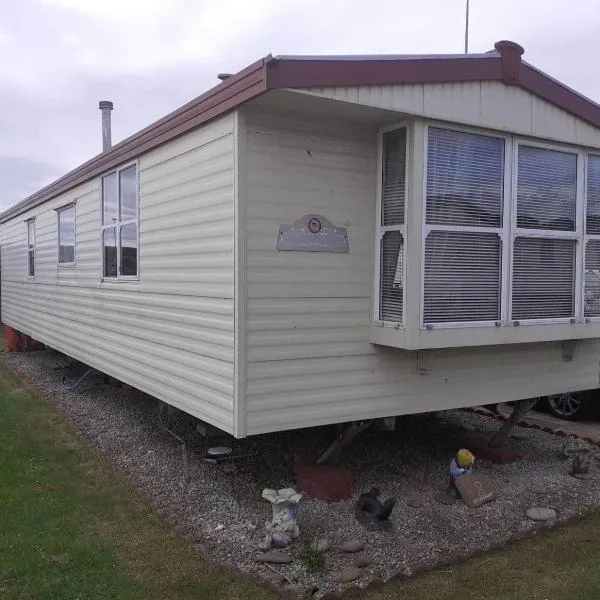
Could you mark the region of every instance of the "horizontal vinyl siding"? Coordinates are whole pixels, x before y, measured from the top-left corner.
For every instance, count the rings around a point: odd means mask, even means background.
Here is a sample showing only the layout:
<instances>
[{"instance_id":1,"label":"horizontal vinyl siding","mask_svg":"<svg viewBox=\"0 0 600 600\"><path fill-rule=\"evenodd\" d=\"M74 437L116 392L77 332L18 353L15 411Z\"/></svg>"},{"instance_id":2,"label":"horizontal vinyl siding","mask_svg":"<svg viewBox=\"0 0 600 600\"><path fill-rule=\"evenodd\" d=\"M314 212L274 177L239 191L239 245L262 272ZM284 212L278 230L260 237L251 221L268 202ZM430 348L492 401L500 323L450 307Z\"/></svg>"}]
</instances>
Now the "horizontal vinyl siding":
<instances>
[{"instance_id":1,"label":"horizontal vinyl siding","mask_svg":"<svg viewBox=\"0 0 600 600\"><path fill-rule=\"evenodd\" d=\"M598 385L598 342L583 341L572 362L564 362L561 343L515 345L424 351L405 351L375 346L369 342L371 287L373 282L376 169L376 131L345 122L306 122L301 119L247 112L246 185L247 269L246 380L247 430L249 434L517 399L575 389L593 388ZM336 225L348 228L350 254L280 252L275 248L279 227L312 212L321 213Z\"/></svg>"},{"instance_id":2,"label":"horizontal vinyl siding","mask_svg":"<svg viewBox=\"0 0 600 600\"><path fill-rule=\"evenodd\" d=\"M499 82L482 81L478 82L373 86L330 87L310 88L304 92L342 101L398 111L403 113L516 133L592 147L600 148L600 130L582 120L518 87L505 85Z\"/></svg>"},{"instance_id":3,"label":"horizontal vinyl siding","mask_svg":"<svg viewBox=\"0 0 600 600\"><path fill-rule=\"evenodd\" d=\"M234 301L233 296L233 179L234 163L233 116L226 116L140 157L140 247L139 282L102 282L100 181L95 180L2 225L2 319L6 323L63 352L225 430L233 432ZM57 266L57 220L55 208L76 199L76 266ZM36 278L26 278L26 230L24 219L36 216Z\"/></svg>"}]
</instances>

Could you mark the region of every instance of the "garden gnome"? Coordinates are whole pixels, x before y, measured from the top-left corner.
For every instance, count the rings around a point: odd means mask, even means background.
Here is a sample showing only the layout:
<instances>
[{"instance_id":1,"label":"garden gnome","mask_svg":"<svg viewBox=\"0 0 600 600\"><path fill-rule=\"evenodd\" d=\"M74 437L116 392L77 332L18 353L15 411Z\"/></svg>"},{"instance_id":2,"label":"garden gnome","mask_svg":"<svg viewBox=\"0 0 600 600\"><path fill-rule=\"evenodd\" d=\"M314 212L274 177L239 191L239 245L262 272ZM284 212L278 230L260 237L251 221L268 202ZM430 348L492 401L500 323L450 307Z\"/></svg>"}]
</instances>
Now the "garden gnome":
<instances>
[{"instance_id":1,"label":"garden gnome","mask_svg":"<svg viewBox=\"0 0 600 600\"><path fill-rule=\"evenodd\" d=\"M265 547L270 548L286 548L291 542L299 537L299 529L296 523L296 517L298 512L301 495L291 488L279 489L281 490L267 489L263 490L262 497L270 502L272 507L273 513L272 520L266 524L267 534L265 542Z\"/></svg>"},{"instance_id":2,"label":"garden gnome","mask_svg":"<svg viewBox=\"0 0 600 600\"><path fill-rule=\"evenodd\" d=\"M462 448L458 451L450 463L450 492L459 497L461 497L456 487L455 480L459 477L465 475L470 475L472 474L475 457L470 450Z\"/></svg>"}]
</instances>

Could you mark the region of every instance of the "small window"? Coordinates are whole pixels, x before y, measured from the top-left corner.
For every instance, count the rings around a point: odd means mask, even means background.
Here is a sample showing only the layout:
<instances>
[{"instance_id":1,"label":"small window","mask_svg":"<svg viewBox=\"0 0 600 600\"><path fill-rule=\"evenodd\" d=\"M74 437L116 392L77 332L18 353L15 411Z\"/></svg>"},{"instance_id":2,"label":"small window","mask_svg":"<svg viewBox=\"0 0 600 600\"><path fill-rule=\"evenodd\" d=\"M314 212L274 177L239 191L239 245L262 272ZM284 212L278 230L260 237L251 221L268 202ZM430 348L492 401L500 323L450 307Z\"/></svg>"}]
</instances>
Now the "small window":
<instances>
[{"instance_id":1,"label":"small window","mask_svg":"<svg viewBox=\"0 0 600 600\"><path fill-rule=\"evenodd\" d=\"M138 273L138 178L136 165L130 165L113 173L104 176L102 180L103 224L102 240L103 256L103 277L108 278L136 278Z\"/></svg>"},{"instance_id":2,"label":"small window","mask_svg":"<svg viewBox=\"0 0 600 600\"><path fill-rule=\"evenodd\" d=\"M588 155L587 182L586 232L584 288L584 317L600 317L600 156Z\"/></svg>"},{"instance_id":3,"label":"small window","mask_svg":"<svg viewBox=\"0 0 600 600\"><path fill-rule=\"evenodd\" d=\"M72 205L58 210L58 263L63 265L74 264L75 260L75 205Z\"/></svg>"},{"instance_id":4,"label":"small window","mask_svg":"<svg viewBox=\"0 0 600 600\"><path fill-rule=\"evenodd\" d=\"M35 219L27 220L27 243L28 265L28 277L35 277Z\"/></svg>"},{"instance_id":5,"label":"small window","mask_svg":"<svg viewBox=\"0 0 600 600\"><path fill-rule=\"evenodd\" d=\"M382 134L382 160L380 238L380 261L379 318L385 322L403 323L404 287L404 241L406 236L405 227L406 165L407 128L402 128Z\"/></svg>"}]
</instances>

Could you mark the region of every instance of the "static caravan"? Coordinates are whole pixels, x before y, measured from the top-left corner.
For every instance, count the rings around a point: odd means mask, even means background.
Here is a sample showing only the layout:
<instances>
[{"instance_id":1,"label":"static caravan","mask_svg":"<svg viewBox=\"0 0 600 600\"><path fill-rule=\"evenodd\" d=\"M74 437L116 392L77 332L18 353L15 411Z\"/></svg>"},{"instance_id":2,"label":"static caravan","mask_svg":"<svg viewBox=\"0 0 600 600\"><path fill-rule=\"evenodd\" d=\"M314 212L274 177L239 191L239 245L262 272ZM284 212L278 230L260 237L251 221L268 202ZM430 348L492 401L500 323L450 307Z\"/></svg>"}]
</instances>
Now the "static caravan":
<instances>
[{"instance_id":1,"label":"static caravan","mask_svg":"<svg viewBox=\"0 0 600 600\"><path fill-rule=\"evenodd\" d=\"M522 60L523 49L513 42L500 42L486 54L431 56L266 57L224 80L203 95L98 156L1 214L1 307L3 323L237 437L275 431L526 398L599 386L600 316L600 107Z\"/></svg>"}]
</instances>

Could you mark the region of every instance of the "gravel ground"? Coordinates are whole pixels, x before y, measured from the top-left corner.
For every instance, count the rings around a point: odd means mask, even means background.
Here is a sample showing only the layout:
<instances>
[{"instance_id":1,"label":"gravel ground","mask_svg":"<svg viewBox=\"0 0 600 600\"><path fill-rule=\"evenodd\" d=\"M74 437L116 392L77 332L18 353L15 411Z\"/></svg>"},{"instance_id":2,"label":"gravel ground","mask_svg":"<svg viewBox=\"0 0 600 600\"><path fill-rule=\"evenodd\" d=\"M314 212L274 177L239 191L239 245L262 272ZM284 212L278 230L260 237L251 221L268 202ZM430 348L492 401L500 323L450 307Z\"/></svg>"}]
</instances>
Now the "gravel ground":
<instances>
[{"instance_id":1,"label":"gravel ground","mask_svg":"<svg viewBox=\"0 0 600 600\"><path fill-rule=\"evenodd\" d=\"M358 478L357 494L378 486L383 498L396 497L390 532L368 532L356 521L351 500L329 504L307 498L302 499L298 521L303 539L327 538L334 545L360 539L373 562L353 584L340 584L340 569L354 565L352 556L333 549L326 553L326 568L318 574L309 574L298 557L298 546L291 550L294 560L290 565L274 565L277 571L303 587L318 587L315 599L349 585L363 587L376 580L386 580L480 552L543 527L524 516L527 509L534 506L553 508L562 521L600 506L600 477L584 482L568 475L570 461L561 454L563 439L538 430L518 428L509 445L525 457L517 463L501 466L477 460L476 470L488 476L497 487L498 499L477 509L469 509L461 502L447 507L435 501L433 497L445 488L449 459L468 437L486 439L501 426L497 421L461 410L403 417L394 433L374 429L365 431L346 452L340 466L350 469ZM218 562L260 576L272 582L281 579L275 572L253 560L263 539L271 508L261 497L262 488L294 487L292 467L297 459L314 460L332 439L332 429L321 428L261 436L239 441L223 438L240 458L218 466L205 463L206 442L196 433L194 419L178 411L165 411L164 423L189 443L191 481L184 479L181 446L159 423L156 400L126 386L84 385L76 391L63 391L59 384L65 372L50 367L58 355L46 352L5 354L4 361L31 387L66 414L78 433L120 470L146 498ZM69 373L71 382L77 378L78 370Z\"/></svg>"}]
</instances>

